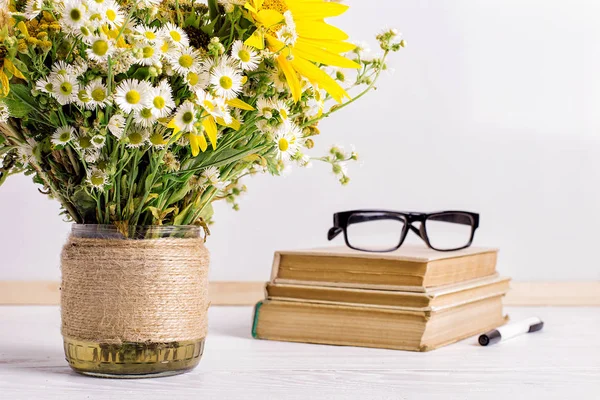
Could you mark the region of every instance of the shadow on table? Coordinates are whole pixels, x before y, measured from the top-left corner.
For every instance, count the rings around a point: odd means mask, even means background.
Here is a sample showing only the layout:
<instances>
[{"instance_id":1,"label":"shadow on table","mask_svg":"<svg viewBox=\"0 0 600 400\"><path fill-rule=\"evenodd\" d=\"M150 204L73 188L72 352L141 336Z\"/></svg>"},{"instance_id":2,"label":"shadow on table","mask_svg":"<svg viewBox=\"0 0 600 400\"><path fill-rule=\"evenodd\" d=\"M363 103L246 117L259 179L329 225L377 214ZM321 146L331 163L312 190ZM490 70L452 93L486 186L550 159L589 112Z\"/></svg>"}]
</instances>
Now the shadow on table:
<instances>
[{"instance_id":1,"label":"shadow on table","mask_svg":"<svg viewBox=\"0 0 600 400\"><path fill-rule=\"evenodd\" d=\"M68 365L59 342L56 346L42 345L37 345L29 343L23 343L21 344L12 344L8 346L4 344L0 344L0 371L5 370L11 370L28 371L33 374L40 373L46 374L50 373L64 375L77 375Z\"/></svg>"}]
</instances>

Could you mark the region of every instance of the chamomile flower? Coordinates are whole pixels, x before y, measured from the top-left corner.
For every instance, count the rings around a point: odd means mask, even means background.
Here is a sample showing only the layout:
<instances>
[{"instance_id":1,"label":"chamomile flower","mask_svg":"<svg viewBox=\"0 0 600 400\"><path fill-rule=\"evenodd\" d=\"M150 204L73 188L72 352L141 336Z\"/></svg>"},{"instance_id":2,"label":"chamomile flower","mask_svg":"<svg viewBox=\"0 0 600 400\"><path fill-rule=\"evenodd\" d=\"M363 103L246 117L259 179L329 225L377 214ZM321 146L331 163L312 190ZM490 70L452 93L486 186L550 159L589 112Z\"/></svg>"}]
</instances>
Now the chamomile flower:
<instances>
[{"instance_id":1,"label":"chamomile flower","mask_svg":"<svg viewBox=\"0 0 600 400\"><path fill-rule=\"evenodd\" d=\"M158 43L160 38L160 36L157 29L152 27L143 25L138 25L135 30L137 34L141 35L144 39L153 43Z\"/></svg>"},{"instance_id":2,"label":"chamomile flower","mask_svg":"<svg viewBox=\"0 0 600 400\"><path fill-rule=\"evenodd\" d=\"M111 117L107 126L110 133L114 135L118 139L122 139L124 133L124 129L126 124L126 120L124 116L120 114L116 114Z\"/></svg>"},{"instance_id":3,"label":"chamomile flower","mask_svg":"<svg viewBox=\"0 0 600 400\"><path fill-rule=\"evenodd\" d=\"M93 147L97 149L102 149L104 146L106 142L106 137L102 135L98 134L97 134L93 136L92 135L91 142Z\"/></svg>"},{"instance_id":4,"label":"chamomile flower","mask_svg":"<svg viewBox=\"0 0 600 400\"><path fill-rule=\"evenodd\" d=\"M202 90L206 89L210 81L210 74L206 71L194 72L196 71L189 71L185 77L186 82L188 85L191 91Z\"/></svg>"},{"instance_id":5,"label":"chamomile flower","mask_svg":"<svg viewBox=\"0 0 600 400\"><path fill-rule=\"evenodd\" d=\"M75 100L75 103L79 106L85 108L87 108L90 101L91 101L91 97L89 93L85 88L81 88L77 94L77 96Z\"/></svg>"},{"instance_id":6,"label":"chamomile flower","mask_svg":"<svg viewBox=\"0 0 600 400\"><path fill-rule=\"evenodd\" d=\"M168 55L168 59L174 71L180 75L185 76L191 71L199 71L200 67L201 67L199 59L201 54L196 50L190 47L183 47Z\"/></svg>"},{"instance_id":7,"label":"chamomile flower","mask_svg":"<svg viewBox=\"0 0 600 400\"><path fill-rule=\"evenodd\" d=\"M298 150L298 138L301 133L297 126L289 122L285 122L279 126L275 134L275 142L277 154L280 160L288 161Z\"/></svg>"},{"instance_id":8,"label":"chamomile flower","mask_svg":"<svg viewBox=\"0 0 600 400\"><path fill-rule=\"evenodd\" d=\"M146 144L149 136L149 132L143 128L131 128L127 134L126 138L127 140L127 148L138 148Z\"/></svg>"},{"instance_id":9,"label":"chamomile flower","mask_svg":"<svg viewBox=\"0 0 600 400\"><path fill-rule=\"evenodd\" d=\"M90 96L90 100L87 104L87 109L94 109L98 108L103 109L111 103L110 97L108 93L108 89L106 85L102 82L102 78L97 78L88 84L85 89Z\"/></svg>"},{"instance_id":10,"label":"chamomile flower","mask_svg":"<svg viewBox=\"0 0 600 400\"><path fill-rule=\"evenodd\" d=\"M66 0L62 2L62 7L60 7L61 15L61 24L66 27L69 32L75 32L79 31L82 26L89 20L88 9L83 1L77 0Z\"/></svg>"},{"instance_id":11,"label":"chamomile flower","mask_svg":"<svg viewBox=\"0 0 600 400\"><path fill-rule=\"evenodd\" d=\"M38 145L32 138L28 138L25 143L18 145L17 152L19 157L19 161L24 164L33 163L37 163Z\"/></svg>"},{"instance_id":12,"label":"chamomile flower","mask_svg":"<svg viewBox=\"0 0 600 400\"><path fill-rule=\"evenodd\" d=\"M288 86L285 74L284 73L281 69L276 67L271 73L270 75L271 81L272 81L275 88L278 92L283 92L287 90Z\"/></svg>"},{"instance_id":13,"label":"chamomile flower","mask_svg":"<svg viewBox=\"0 0 600 400\"><path fill-rule=\"evenodd\" d=\"M151 146L160 149L164 148L168 143L168 141L163 137L162 133L158 132L159 131L154 131L154 132L150 134L148 140Z\"/></svg>"},{"instance_id":14,"label":"chamomile flower","mask_svg":"<svg viewBox=\"0 0 600 400\"><path fill-rule=\"evenodd\" d=\"M91 163L96 163L99 159L101 154L100 150L95 148L91 148L91 149L84 151L84 160L88 163L93 164Z\"/></svg>"},{"instance_id":15,"label":"chamomile flower","mask_svg":"<svg viewBox=\"0 0 600 400\"><path fill-rule=\"evenodd\" d=\"M149 8L154 7L160 4L163 0L139 0L136 2L136 6L141 9Z\"/></svg>"},{"instance_id":16,"label":"chamomile flower","mask_svg":"<svg viewBox=\"0 0 600 400\"><path fill-rule=\"evenodd\" d=\"M99 62L108 62L108 57L112 55L115 49L113 42L104 34L97 34L85 39L89 46L86 52L88 59Z\"/></svg>"},{"instance_id":17,"label":"chamomile flower","mask_svg":"<svg viewBox=\"0 0 600 400\"><path fill-rule=\"evenodd\" d=\"M225 64L220 64L212 70L210 82L217 96L227 99L235 98L242 89L242 76L239 71Z\"/></svg>"},{"instance_id":18,"label":"chamomile flower","mask_svg":"<svg viewBox=\"0 0 600 400\"><path fill-rule=\"evenodd\" d=\"M10 117L10 114L8 108L5 103L0 101L0 123L6 123Z\"/></svg>"},{"instance_id":19,"label":"chamomile flower","mask_svg":"<svg viewBox=\"0 0 600 400\"><path fill-rule=\"evenodd\" d=\"M283 26L277 31L276 35L279 40L285 44L289 46L294 46L298 38L298 35L295 29L289 26Z\"/></svg>"},{"instance_id":20,"label":"chamomile flower","mask_svg":"<svg viewBox=\"0 0 600 400\"><path fill-rule=\"evenodd\" d=\"M51 69L51 74L54 75L69 75L69 74L73 75L75 72L72 66L61 60L53 64L52 68Z\"/></svg>"},{"instance_id":21,"label":"chamomile flower","mask_svg":"<svg viewBox=\"0 0 600 400\"><path fill-rule=\"evenodd\" d=\"M85 133L78 133L73 139L73 144L78 150L83 151L91 151L94 149L92 144L91 137L89 136Z\"/></svg>"},{"instance_id":22,"label":"chamomile flower","mask_svg":"<svg viewBox=\"0 0 600 400\"><path fill-rule=\"evenodd\" d=\"M273 106L271 101L261 96L257 101L256 106L258 113L258 117L263 117L267 119L271 119L273 116Z\"/></svg>"},{"instance_id":23,"label":"chamomile flower","mask_svg":"<svg viewBox=\"0 0 600 400\"><path fill-rule=\"evenodd\" d=\"M182 47L189 47L189 38L186 32L182 29L172 23L167 23L161 30L162 35L165 37L171 42L176 45Z\"/></svg>"},{"instance_id":24,"label":"chamomile flower","mask_svg":"<svg viewBox=\"0 0 600 400\"><path fill-rule=\"evenodd\" d=\"M36 90L44 93L51 94L53 91L53 85L52 81L50 77L45 77L47 78L42 78L37 81L36 82L35 88Z\"/></svg>"},{"instance_id":25,"label":"chamomile flower","mask_svg":"<svg viewBox=\"0 0 600 400\"><path fill-rule=\"evenodd\" d=\"M28 0L25 7L25 11L24 13L25 17L29 20L31 20L35 18L41 13L44 0Z\"/></svg>"},{"instance_id":26,"label":"chamomile flower","mask_svg":"<svg viewBox=\"0 0 600 400\"><path fill-rule=\"evenodd\" d=\"M278 99L278 100L271 100L272 108L278 112L281 119L283 121L288 119L289 112L288 108L286 104L283 100Z\"/></svg>"},{"instance_id":27,"label":"chamomile flower","mask_svg":"<svg viewBox=\"0 0 600 400\"><path fill-rule=\"evenodd\" d=\"M147 107L135 112L133 121L139 126L144 128L148 128L152 127L157 120L157 116L153 113L153 108Z\"/></svg>"},{"instance_id":28,"label":"chamomile flower","mask_svg":"<svg viewBox=\"0 0 600 400\"><path fill-rule=\"evenodd\" d=\"M77 100L80 88L79 84L74 76L68 75L57 75L52 83L53 87L52 94L61 105L71 104Z\"/></svg>"},{"instance_id":29,"label":"chamomile flower","mask_svg":"<svg viewBox=\"0 0 600 400\"><path fill-rule=\"evenodd\" d=\"M98 10L102 18L109 26L114 27L118 27L123 25L125 21L125 17L121 9L116 1L112 0L105 0L101 4Z\"/></svg>"},{"instance_id":30,"label":"chamomile flower","mask_svg":"<svg viewBox=\"0 0 600 400\"><path fill-rule=\"evenodd\" d=\"M136 59L136 63L141 65L148 66L160 65L161 54L160 49L157 43L148 41L139 41L135 48Z\"/></svg>"},{"instance_id":31,"label":"chamomile flower","mask_svg":"<svg viewBox=\"0 0 600 400\"><path fill-rule=\"evenodd\" d=\"M179 109L176 113L174 123L181 131L185 132L189 132L193 131L196 120L196 112L194 104L190 101L186 101Z\"/></svg>"},{"instance_id":32,"label":"chamomile flower","mask_svg":"<svg viewBox=\"0 0 600 400\"><path fill-rule=\"evenodd\" d=\"M225 182L222 181L220 177L220 173L218 168L213 166L213 167L206 168L202 174L201 180L205 185L209 185L214 187L219 190L223 190L227 186Z\"/></svg>"},{"instance_id":33,"label":"chamomile flower","mask_svg":"<svg viewBox=\"0 0 600 400\"><path fill-rule=\"evenodd\" d=\"M238 40L233 43L231 55L233 59L237 60L242 70L247 70L252 71L258 68L260 62L260 58L255 50L246 45L241 41Z\"/></svg>"},{"instance_id":34,"label":"chamomile flower","mask_svg":"<svg viewBox=\"0 0 600 400\"><path fill-rule=\"evenodd\" d=\"M105 171L95 167L89 171L87 181L89 185L96 189L101 189L108 184L108 177Z\"/></svg>"},{"instance_id":35,"label":"chamomile flower","mask_svg":"<svg viewBox=\"0 0 600 400\"><path fill-rule=\"evenodd\" d=\"M168 116L175 107L175 103L173 99L171 87L167 80L163 80L157 87L152 89L150 93L150 100L149 102L157 118L163 118Z\"/></svg>"},{"instance_id":36,"label":"chamomile flower","mask_svg":"<svg viewBox=\"0 0 600 400\"><path fill-rule=\"evenodd\" d=\"M117 88L115 96L115 101L121 110L127 114L133 111L140 111L148 106L151 88L146 81L140 81L133 79L122 81Z\"/></svg>"}]
</instances>

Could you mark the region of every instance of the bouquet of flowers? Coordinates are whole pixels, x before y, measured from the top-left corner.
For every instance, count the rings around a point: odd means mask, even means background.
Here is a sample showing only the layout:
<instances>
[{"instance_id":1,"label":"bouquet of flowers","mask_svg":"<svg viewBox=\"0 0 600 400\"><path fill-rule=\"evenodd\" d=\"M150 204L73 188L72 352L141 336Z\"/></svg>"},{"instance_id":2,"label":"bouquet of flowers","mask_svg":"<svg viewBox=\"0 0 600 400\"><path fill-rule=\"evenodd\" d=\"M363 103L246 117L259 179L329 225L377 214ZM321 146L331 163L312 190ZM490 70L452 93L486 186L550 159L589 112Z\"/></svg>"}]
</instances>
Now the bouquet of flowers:
<instances>
[{"instance_id":1,"label":"bouquet of flowers","mask_svg":"<svg viewBox=\"0 0 600 400\"><path fill-rule=\"evenodd\" d=\"M258 173L278 175L292 164L307 167L313 159L329 163L343 185L348 182L345 163L358 157L335 146L325 157L309 157L320 121L357 100L373 88L386 65L386 55L405 46L395 29L384 30L377 38L383 54L375 58L364 53L364 46L349 43L346 33L324 21L346 12L348 5L321 0L0 0L0 185L10 175L23 172L44 188L42 192L59 201L67 218L77 223L117 225L123 228L140 225L207 225L212 215L211 202L225 198L237 208L236 197L245 190L241 178ZM347 93L356 86L361 89L353 98Z\"/></svg>"}]
</instances>

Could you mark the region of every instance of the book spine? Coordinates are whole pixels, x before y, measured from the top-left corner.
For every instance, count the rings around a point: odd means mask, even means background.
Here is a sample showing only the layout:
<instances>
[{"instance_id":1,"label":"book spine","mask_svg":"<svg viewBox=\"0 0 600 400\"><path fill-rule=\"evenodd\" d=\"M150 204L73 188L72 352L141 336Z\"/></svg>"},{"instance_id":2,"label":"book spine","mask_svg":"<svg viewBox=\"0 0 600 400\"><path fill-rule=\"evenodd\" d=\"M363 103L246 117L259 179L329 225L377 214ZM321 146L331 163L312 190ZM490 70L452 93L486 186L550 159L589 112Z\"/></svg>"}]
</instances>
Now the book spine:
<instances>
[{"instance_id":1,"label":"book spine","mask_svg":"<svg viewBox=\"0 0 600 400\"><path fill-rule=\"evenodd\" d=\"M258 339L257 332L258 323L259 315L259 311L263 304L263 301L260 301L255 305L254 310L253 321L251 333L253 338Z\"/></svg>"}]
</instances>

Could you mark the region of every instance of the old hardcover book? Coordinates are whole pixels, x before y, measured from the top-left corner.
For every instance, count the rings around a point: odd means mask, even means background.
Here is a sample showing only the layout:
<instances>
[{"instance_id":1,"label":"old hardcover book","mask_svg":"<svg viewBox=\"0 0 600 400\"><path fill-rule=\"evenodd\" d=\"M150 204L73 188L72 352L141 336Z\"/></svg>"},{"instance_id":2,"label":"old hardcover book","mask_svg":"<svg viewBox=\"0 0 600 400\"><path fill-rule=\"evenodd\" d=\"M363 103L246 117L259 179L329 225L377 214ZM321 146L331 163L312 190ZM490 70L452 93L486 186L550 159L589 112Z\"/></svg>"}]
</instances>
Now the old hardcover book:
<instances>
[{"instance_id":1,"label":"old hardcover book","mask_svg":"<svg viewBox=\"0 0 600 400\"><path fill-rule=\"evenodd\" d=\"M502 296L496 296L435 311L412 311L408 310L341 305L307 303L288 301L266 300L256 304L252 333L255 338L282 341L395 349L417 351L428 351L492 329L504 324L507 318L502 313Z\"/></svg>"},{"instance_id":2,"label":"old hardcover book","mask_svg":"<svg viewBox=\"0 0 600 400\"><path fill-rule=\"evenodd\" d=\"M431 311L472 301L502 295L508 291L510 278L500 277L496 274L489 277L472 280L456 284L438 287L421 292L411 292L333 287L323 286L271 283L266 284L266 296L268 300L277 300L301 302L387 308L416 309L423 311Z\"/></svg>"},{"instance_id":3,"label":"old hardcover book","mask_svg":"<svg viewBox=\"0 0 600 400\"><path fill-rule=\"evenodd\" d=\"M381 289L420 292L425 292L427 288L442 286L489 276L495 274L498 249L473 247L453 252L440 252L421 246L406 245L395 251L388 253L372 253L356 251L345 247L328 248L294 251L280 251L275 253L271 281L278 284L294 284L371 289Z\"/></svg>"}]
</instances>

